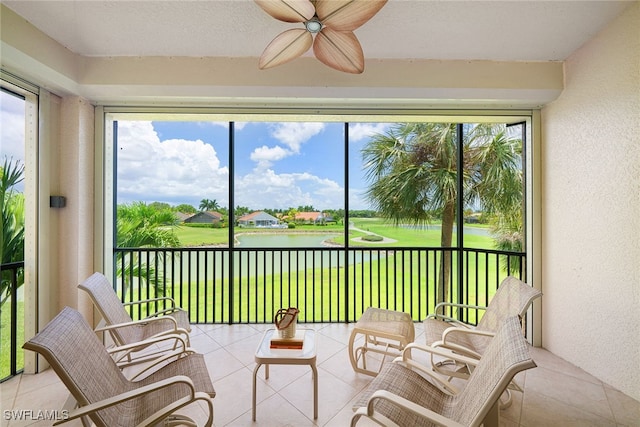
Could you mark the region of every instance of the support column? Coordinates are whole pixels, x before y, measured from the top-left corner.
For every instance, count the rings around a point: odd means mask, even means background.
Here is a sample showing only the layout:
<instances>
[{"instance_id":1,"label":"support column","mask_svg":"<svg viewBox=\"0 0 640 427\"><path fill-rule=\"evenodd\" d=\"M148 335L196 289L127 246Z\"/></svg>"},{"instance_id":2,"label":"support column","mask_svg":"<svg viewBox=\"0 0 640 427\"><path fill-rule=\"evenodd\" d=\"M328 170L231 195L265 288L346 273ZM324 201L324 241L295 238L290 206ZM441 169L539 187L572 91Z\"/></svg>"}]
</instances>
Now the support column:
<instances>
[{"instance_id":1,"label":"support column","mask_svg":"<svg viewBox=\"0 0 640 427\"><path fill-rule=\"evenodd\" d=\"M59 257L59 294L58 311L65 306L77 308L88 321L92 320L93 312L91 301L76 287L79 283L94 272L94 232L93 228L94 216L94 108L87 100L77 97L67 97L62 99L60 126L60 141L57 153L59 191L66 199L65 208L50 208L59 211L59 235L54 245Z\"/></svg>"}]
</instances>

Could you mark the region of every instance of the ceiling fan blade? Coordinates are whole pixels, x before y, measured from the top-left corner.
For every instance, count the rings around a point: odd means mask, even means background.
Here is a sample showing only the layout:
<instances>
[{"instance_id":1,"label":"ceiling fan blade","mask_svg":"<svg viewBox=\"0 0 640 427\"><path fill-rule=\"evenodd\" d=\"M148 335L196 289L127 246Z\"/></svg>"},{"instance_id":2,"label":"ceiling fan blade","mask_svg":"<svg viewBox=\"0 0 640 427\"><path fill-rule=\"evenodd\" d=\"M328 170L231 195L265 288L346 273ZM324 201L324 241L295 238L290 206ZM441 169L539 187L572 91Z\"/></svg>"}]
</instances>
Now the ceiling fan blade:
<instances>
[{"instance_id":1,"label":"ceiling fan blade","mask_svg":"<svg viewBox=\"0 0 640 427\"><path fill-rule=\"evenodd\" d=\"M315 55L321 62L330 67L340 71L356 74L361 74L364 70L364 55L360 44L354 33L349 31L336 31L326 27L316 34L315 41L313 45Z\"/></svg>"},{"instance_id":2,"label":"ceiling fan blade","mask_svg":"<svg viewBox=\"0 0 640 427\"><path fill-rule=\"evenodd\" d=\"M300 56L310 48L313 42L313 35L304 29L290 29L280 34L266 47L261 56L259 62L259 69L265 69L270 68L290 61Z\"/></svg>"},{"instance_id":3,"label":"ceiling fan blade","mask_svg":"<svg viewBox=\"0 0 640 427\"><path fill-rule=\"evenodd\" d=\"M324 25L332 29L340 31L353 31L368 21L386 4L387 0L316 0L315 5L317 16Z\"/></svg>"},{"instance_id":4,"label":"ceiling fan blade","mask_svg":"<svg viewBox=\"0 0 640 427\"><path fill-rule=\"evenodd\" d=\"M271 16L281 21L288 22L304 22L311 19L315 14L315 6L308 0L254 0L263 10Z\"/></svg>"}]
</instances>

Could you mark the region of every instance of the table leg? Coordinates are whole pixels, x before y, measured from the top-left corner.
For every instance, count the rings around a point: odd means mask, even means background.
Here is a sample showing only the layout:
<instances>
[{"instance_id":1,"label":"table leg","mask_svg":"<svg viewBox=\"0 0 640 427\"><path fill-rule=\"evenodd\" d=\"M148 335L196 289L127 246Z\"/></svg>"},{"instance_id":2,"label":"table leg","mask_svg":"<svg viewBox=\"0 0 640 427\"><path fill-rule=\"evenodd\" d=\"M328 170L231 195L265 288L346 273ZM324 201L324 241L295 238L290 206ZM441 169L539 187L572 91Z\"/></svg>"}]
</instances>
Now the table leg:
<instances>
[{"instance_id":1,"label":"table leg","mask_svg":"<svg viewBox=\"0 0 640 427\"><path fill-rule=\"evenodd\" d=\"M257 383L256 385L257 379L257 373L261 365L262 364L257 364L253 372L253 377L252 398L252 420L256 422L256 395ZM267 364L267 368L268 370L268 366Z\"/></svg>"},{"instance_id":2,"label":"table leg","mask_svg":"<svg viewBox=\"0 0 640 427\"><path fill-rule=\"evenodd\" d=\"M314 393L313 391L314 399L314 419L318 419L318 376L317 369L315 363L314 363L310 365L312 370L312 374L314 383Z\"/></svg>"}]
</instances>

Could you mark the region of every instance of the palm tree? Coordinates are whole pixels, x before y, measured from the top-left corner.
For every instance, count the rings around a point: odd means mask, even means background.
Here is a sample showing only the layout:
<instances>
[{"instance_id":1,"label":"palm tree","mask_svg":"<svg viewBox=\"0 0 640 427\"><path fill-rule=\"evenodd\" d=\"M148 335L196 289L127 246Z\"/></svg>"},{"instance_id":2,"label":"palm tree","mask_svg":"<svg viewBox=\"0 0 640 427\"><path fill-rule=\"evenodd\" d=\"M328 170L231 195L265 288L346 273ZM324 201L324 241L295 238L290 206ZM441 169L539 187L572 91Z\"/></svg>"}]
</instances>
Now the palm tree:
<instances>
[{"instance_id":1,"label":"palm tree","mask_svg":"<svg viewBox=\"0 0 640 427\"><path fill-rule=\"evenodd\" d=\"M177 219L171 209L159 210L142 202L135 202L131 204L119 205L117 209L117 219L116 223L117 231L117 246L122 248L179 247L179 241L172 227L177 224ZM124 264L120 262L117 263L117 276L122 277L125 292L130 287L131 278L135 277L151 283L157 295L163 295L164 291L162 287L162 273L156 270L155 266L162 262L163 258L152 259L152 255L148 255L146 262L142 262L135 252L126 257Z\"/></svg>"},{"instance_id":2,"label":"palm tree","mask_svg":"<svg viewBox=\"0 0 640 427\"><path fill-rule=\"evenodd\" d=\"M0 209L2 217L2 229L0 233L0 263L4 264L24 260L24 194L16 192L15 186L24 180L24 165L17 161L8 160L6 157L0 170ZM0 280L0 309L12 294L11 279L3 274ZM17 282L18 286L23 284L24 271L21 269Z\"/></svg>"},{"instance_id":3,"label":"palm tree","mask_svg":"<svg viewBox=\"0 0 640 427\"><path fill-rule=\"evenodd\" d=\"M203 211L207 210L208 211L214 211L220 208L220 207L216 199L211 200L209 199L202 199L199 206L199 209Z\"/></svg>"},{"instance_id":4,"label":"palm tree","mask_svg":"<svg viewBox=\"0 0 640 427\"><path fill-rule=\"evenodd\" d=\"M504 125L482 125L468 126L463 136L462 168L458 172L457 141L457 125L446 123L405 123L393 125L385 134L374 135L362 152L366 177L370 184L366 196L380 214L398 225L405 222L416 225L427 224L437 212L441 221L441 247L451 247L458 200L457 174L461 172L464 191L462 201L467 206L479 203L487 214L511 213L516 208L521 209L522 191L521 156L522 144L519 139L508 137ZM442 255L436 293L437 302L449 300L447 281L450 276L451 258Z\"/></svg>"}]
</instances>

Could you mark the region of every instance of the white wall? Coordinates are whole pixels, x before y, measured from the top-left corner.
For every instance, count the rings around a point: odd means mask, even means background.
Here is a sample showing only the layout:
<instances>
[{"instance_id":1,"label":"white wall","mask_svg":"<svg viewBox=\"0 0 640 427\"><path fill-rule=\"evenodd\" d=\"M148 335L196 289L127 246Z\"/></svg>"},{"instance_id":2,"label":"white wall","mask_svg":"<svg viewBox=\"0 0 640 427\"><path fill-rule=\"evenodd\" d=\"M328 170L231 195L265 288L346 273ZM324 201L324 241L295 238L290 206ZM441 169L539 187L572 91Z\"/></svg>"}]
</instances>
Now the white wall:
<instances>
[{"instance_id":1,"label":"white wall","mask_svg":"<svg viewBox=\"0 0 640 427\"><path fill-rule=\"evenodd\" d=\"M342 108L346 105L361 108L386 106L390 108L537 108L556 98L562 90L562 63L557 61L516 61L405 59L367 60L367 73L360 75L342 74L320 65L314 57L303 57L276 71L258 70L256 58L198 57L92 57L75 54L46 35L6 6L0 4L0 67L62 96L77 96L89 100L95 105L152 104L184 105L255 108L270 106L305 108Z\"/></svg>"},{"instance_id":2,"label":"white wall","mask_svg":"<svg viewBox=\"0 0 640 427\"><path fill-rule=\"evenodd\" d=\"M573 54L565 63L565 89L560 97L542 110L543 151L543 251L543 347L584 369L606 383L640 401L640 32L640 1L626 10L622 15Z\"/></svg>"},{"instance_id":3,"label":"white wall","mask_svg":"<svg viewBox=\"0 0 640 427\"><path fill-rule=\"evenodd\" d=\"M62 99L61 116L60 145L53 156L58 163L60 193L66 197L66 206L59 211L59 237L56 254L60 264L58 274L59 286L58 295L59 301L56 313L65 306L76 308L84 314L87 319L92 319L92 305L86 295L77 289L77 285L95 271L93 261L94 244L93 240L94 202L93 188L94 176L94 108L86 99L70 96Z\"/></svg>"}]
</instances>

